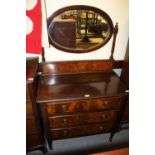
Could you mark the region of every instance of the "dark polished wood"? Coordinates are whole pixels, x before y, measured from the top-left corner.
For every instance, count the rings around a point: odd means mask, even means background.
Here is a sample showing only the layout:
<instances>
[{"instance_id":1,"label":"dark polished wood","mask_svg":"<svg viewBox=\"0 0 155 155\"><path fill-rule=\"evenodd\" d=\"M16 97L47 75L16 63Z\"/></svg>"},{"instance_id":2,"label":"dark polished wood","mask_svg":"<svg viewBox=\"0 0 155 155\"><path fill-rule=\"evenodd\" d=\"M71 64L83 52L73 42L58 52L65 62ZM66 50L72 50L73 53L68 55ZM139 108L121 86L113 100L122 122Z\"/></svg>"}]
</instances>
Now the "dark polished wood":
<instances>
[{"instance_id":1,"label":"dark polished wood","mask_svg":"<svg viewBox=\"0 0 155 155\"><path fill-rule=\"evenodd\" d=\"M41 129L41 125L39 119L38 113L35 100L36 89L37 85L36 79L36 75L38 64L38 58L27 58L26 63L26 150L28 151L32 151L38 149L43 150L41 151L46 152L45 142L44 140L43 133Z\"/></svg>"},{"instance_id":2,"label":"dark polished wood","mask_svg":"<svg viewBox=\"0 0 155 155\"><path fill-rule=\"evenodd\" d=\"M27 102L26 105L26 118L34 116L33 115L33 110L31 102Z\"/></svg>"},{"instance_id":3,"label":"dark polished wood","mask_svg":"<svg viewBox=\"0 0 155 155\"><path fill-rule=\"evenodd\" d=\"M36 101L40 106L43 118L44 128L47 139L49 146L51 144L52 140L80 136L84 136L92 134L96 134L100 133L111 132L114 134L119 122L120 118L120 114L124 105L123 101L124 96L126 96L126 88L119 78L112 70L114 61L104 60L106 61L80 61L60 62L56 62L40 63L40 70L38 88L36 99ZM106 63L111 65L109 66L104 64ZM110 122L110 126L104 124L109 124ZM109 67L107 71L107 66Z\"/></svg>"},{"instance_id":4,"label":"dark polished wood","mask_svg":"<svg viewBox=\"0 0 155 155\"><path fill-rule=\"evenodd\" d=\"M42 48L42 62L45 62L45 51L43 47Z\"/></svg>"},{"instance_id":5,"label":"dark polished wood","mask_svg":"<svg viewBox=\"0 0 155 155\"><path fill-rule=\"evenodd\" d=\"M121 68L122 70L123 66L124 60L114 60L113 69Z\"/></svg>"},{"instance_id":6,"label":"dark polished wood","mask_svg":"<svg viewBox=\"0 0 155 155\"><path fill-rule=\"evenodd\" d=\"M124 109L122 120L122 123L129 123L129 99L128 99Z\"/></svg>"},{"instance_id":7,"label":"dark polished wood","mask_svg":"<svg viewBox=\"0 0 155 155\"><path fill-rule=\"evenodd\" d=\"M44 62L43 60L43 63L40 63L38 70L39 71L41 72L44 71L44 74L48 74L61 73L60 71L63 70L64 73L68 73L69 69L66 70L66 72L65 71L65 67L61 67L65 63L67 63L67 61L55 62ZM94 66L94 71L104 71L102 72L108 71L112 71L110 70L120 68L121 70L124 66L124 62L126 61L122 60L112 60L114 61L108 60L104 60L105 61L100 63L101 65L96 66L96 70ZM93 70L87 70L86 66L90 64L86 64L87 62L89 63L90 61L95 63L97 62L95 61L100 61L100 60L91 60L87 61L89 60L85 61L77 61L80 62L84 62L84 64L80 64L86 69L82 71L85 72L93 72ZM70 72L70 74L72 69L74 72L73 66L70 66L71 70L70 68ZM106 69L106 64L110 66ZM79 72L83 72L80 70L79 68ZM102 59L101 61L104 61ZM77 62L75 61L74 61L75 63ZM106 61L108 62L105 63L105 62ZM56 67L57 65L58 69ZM71 62L73 61L68 61ZM75 64L74 66L76 67ZM77 67L79 67L78 65ZM52 68L53 66L53 70ZM60 68L61 68L60 70L59 67ZM99 65L99 62L98 63ZM105 64L105 67L104 65ZM64 71L63 69L64 68Z\"/></svg>"},{"instance_id":8,"label":"dark polished wood","mask_svg":"<svg viewBox=\"0 0 155 155\"><path fill-rule=\"evenodd\" d=\"M116 39L118 31L118 23L116 23L114 30L114 32L112 33L114 33L112 46L110 59L113 60L113 56L115 47Z\"/></svg>"},{"instance_id":9,"label":"dark polished wood","mask_svg":"<svg viewBox=\"0 0 155 155\"><path fill-rule=\"evenodd\" d=\"M123 65L121 77L120 77L122 81L125 85L126 89L129 90L129 42L128 40L127 49L126 47L126 52ZM124 124L129 124L129 97L128 95L128 99L124 108L124 110L120 126Z\"/></svg>"},{"instance_id":10,"label":"dark polished wood","mask_svg":"<svg viewBox=\"0 0 155 155\"><path fill-rule=\"evenodd\" d=\"M81 113L69 115L64 115L52 116L48 118L49 122L50 128L57 128L68 127L72 126L83 125L93 123L98 123L110 121L114 121L116 119L117 115L117 111L106 111L104 112L95 112L85 113Z\"/></svg>"},{"instance_id":11,"label":"dark polished wood","mask_svg":"<svg viewBox=\"0 0 155 155\"><path fill-rule=\"evenodd\" d=\"M29 93L28 84L26 84L26 100L27 102L30 101L30 97Z\"/></svg>"},{"instance_id":12,"label":"dark polished wood","mask_svg":"<svg viewBox=\"0 0 155 155\"><path fill-rule=\"evenodd\" d=\"M26 83L29 83L29 80L28 80L30 77L30 82L33 82L36 75L38 63L38 57L33 57L35 58L29 57L27 58L26 59ZM26 89L27 91L29 90L27 89Z\"/></svg>"},{"instance_id":13,"label":"dark polished wood","mask_svg":"<svg viewBox=\"0 0 155 155\"><path fill-rule=\"evenodd\" d=\"M110 135L109 140L112 141L114 135L117 131L121 121L125 106L128 99L128 93L127 93L123 96L122 97L120 102L121 102L120 112L119 110L118 116L115 122L115 124L112 130Z\"/></svg>"},{"instance_id":14,"label":"dark polished wood","mask_svg":"<svg viewBox=\"0 0 155 155\"><path fill-rule=\"evenodd\" d=\"M41 77L39 83L38 87L37 100L38 103L44 102L59 101L63 101L79 99L98 98L100 97L117 96L123 95L125 92L125 88L123 84L118 77L114 72L109 72L105 73L95 73L98 75L94 76L86 74L85 78L85 82L81 82L81 78L82 74L77 74L75 79L70 77L65 83L60 82L58 85L57 76L45 76ZM90 78L91 80L91 76L98 79L94 79L89 81ZM79 79L79 81L75 81L78 79Z\"/></svg>"},{"instance_id":15,"label":"dark polished wood","mask_svg":"<svg viewBox=\"0 0 155 155\"><path fill-rule=\"evenodd\" d=\"M97 134L101 133L105 132L104 133L108 132L112 129L113 125L113 122L109 122L105 123L93 124L84 125L68 128L52 129L50 130L51 136L51 138L55 140L58 139L68 138L82 136Z\"/></svg>"},{"instance_id":16,"label":"dark polished wood","mask_svg":"<svg viewBox=\"0 0 155 155\"><path fill-rule=\"evenodd\" d=\"M115 98L104 98L92 99L76 100L67 102L49 103L45 104L47 105L47 111L48 115L59 114L69 113L76 112L85 112L101 110L115 109L119 108L120 104L120 98L119 98L113 97Z\"/></svg>"},{"instance_id":17,"label":"dark polished wood","mask_svg":"<svg viewBox=\"0 0 155 155\"><path fill-rule=\"evenodd\" d=\"M26 120L26 137L29 136L36 134L37 136L39 134L38 129L37 123L36 122L35 117L31 118L30 118ZM40 136L37 137L41 140ZM41 143L40 142L40 144L41 144Z\"/></svg>"},{"instance_id":18,"label":"dark polished wood","mask_svg":"<svg viewBox=\"0 0 155 155\"><path fill-rule=\"evenodd\" d=\"M128 42L125 56L123 64L122 72L121 77L122 82L125 84L127 90L128 88L129 90L129 42Z\"/></svg>"},{"instance_id":19,"label":"dark polished wood","mask_svg":"<svg viewBox=\"0 0 155 155\"><path fill-rule=\"evenodd\" d=\"M27 151L39 149L46 153L47 150L45 143L46 139L49 146L52 150L52 141L65 138L69 138L104 133L111 133L110 140L112 140L113 135L117 132L122 122L128 121L128 105L126 104L128 99L128 94L126 91L127 87L123 81L124 77L120 78L113 71L114 68L120 68L127 65L121 61L115 61L113 57L118 29L118 24L113 29L113 24L110 18L106 13L99 9L92 7L77 5L75 6L71 6L60 9L47 19L48 28L53 19L58 15L66 10L90 10L97 12L105 17L109 24L110 29L109 36L106 41L93 48L77 51L80 53L89 52L98 49L107 43L114 33L110 59L106 60L95 60L75 61L45 62L44 51L42 60L43 62L38 65L38 58L31 58L27 60L26 65L27 69L26 74L26 127ZM62 51L73 52L71 49L65 49L59 46L50 40L50 44ZM66 39L61 41L65 43ZM75 34L67 34L71 36Z\"/></svg>"},{"instance_id":20,"label":"dark polished wood","mask_svg":"<svg viewBox=\"0 0 155 155\"><path fill-rule=\"evenodd\" d=\"M40 66L40 71L41 71L43 75L50 74L67 74L80 73L97 72L103 72L112 71L113 65L113 61L109 60L100 61L96 60L91 60L87 61L67 61L55 62L51 62L41 63Z\"/></svg>"},{"instance_id":21,"label":"dark polished wood","mask_svg":"<svg viewBox=\"0 0 155 155\"><path fill-rule=\"evenodd\" d=\"M122 129L128 129L129 127L129 90L128 92L129 88L129 42L128 42L126 50L126 52L123 64L121 76L120 78L122 82L123 82L127 92L126 95L126 99L123 101L120 115L116 127L112 133L110 137L110 139L111 141L113 137L115 132L118 131L120 131Z\"/></svg>"},{"instance_id":22,"label":"dark polished wood","mask_svg":"<svg viewBox=\"0 0 155 155\"><path fill-rule=\"evenodd\" d=\"M29 148L34 147L38 145L40 148L41 140L38 135L39 134L35 134L33 135L27 135L26 138L26 145L28 148L31 147Z\"/></svg>"}]
</instances>

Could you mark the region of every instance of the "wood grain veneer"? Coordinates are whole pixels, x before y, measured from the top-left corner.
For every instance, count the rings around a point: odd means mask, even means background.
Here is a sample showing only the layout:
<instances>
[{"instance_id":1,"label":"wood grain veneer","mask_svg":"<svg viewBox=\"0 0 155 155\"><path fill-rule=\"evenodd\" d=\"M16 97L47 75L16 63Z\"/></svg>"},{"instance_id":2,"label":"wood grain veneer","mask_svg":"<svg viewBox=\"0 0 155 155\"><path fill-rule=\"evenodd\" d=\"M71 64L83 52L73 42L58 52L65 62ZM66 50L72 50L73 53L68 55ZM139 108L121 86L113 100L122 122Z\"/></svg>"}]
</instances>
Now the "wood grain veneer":
<instances>
[{"instance_id":1,"label":"wood grain veneer","mask_svg":"<svg viewBox=\"0 0 155 155\"><path fill-rule=\"evenodd\" d=\"M76 112L92 111L103 110L114 109L119 108L120 104L120 98L116 97L112 97L114 98L108 98L90 99L80 100L76 100L68 102L60 102L54 103L56 102L51 103L47 103L46 105L47 107L47 111L48 115L59 114L69 113Z\"/></svg>"},{"instance_id":2,"label":"wood grain veneer","mask_svg":"<svg viewBox=\"0 0 155 155\"><path fill-rule=\"evenodd\" d=\"M52 140L75 137L101 133L110 132L114 134L118 124L119 124L122 112L124 105L125 95L126 97L125 87L118 76L112 71L113 65L113 61L109 60L103 61L79 61L61 62L57 62L41 63L39 67L39 71L42 72L38 74L39 78L38 87L36 98L36 102L40 105L43 120L45 135L47 138L48 143L51 149L51 144Z\"/></svg>"},{"instance_id":3,"label":"wood grain veneer","mask_svg":"<svg viewBox=\"0 0 155 155\"><path fill-rule=\"evenodd\" d=\"M68 115L64 115L48 117L49 123L50 128L54 128L67 127L72 126L83 125L91 123L97 123L111 121L115 120L117 115L117 111L108 111L104 112L97 112L83 113Z\"/></svg>"},{"instance_id":4,"label":"wood grain veneer","mask_svg":"<svg viewBox=\"0 0 155 155\"><path fill-rule=\"evenodd\" d=\"M68 61L54 62L42 63L40 64L40 68L43 74L50 74L59 73L59 74L66 73L68 74L71 73L90 72L107 71L112 71L113 63L114 62L110 60L98 61L93 60L91 61Z\"/></svg>"},{"instance_id":5,"label":"wood grain veneer","mask_svg":"<svg viewBox=\"0 0 155 155\"><path fill-rule=\"evenodd\" d=\"M113 123L114 122L110 122L106 123L102 123L96 124L84 125L70 128L56 129L52 129L51 132L51 138L57 140L55 139L59 139L68 138L75 137L93 134L97 134L110 131L112 129Z\"/></svg>"}]
</instances>

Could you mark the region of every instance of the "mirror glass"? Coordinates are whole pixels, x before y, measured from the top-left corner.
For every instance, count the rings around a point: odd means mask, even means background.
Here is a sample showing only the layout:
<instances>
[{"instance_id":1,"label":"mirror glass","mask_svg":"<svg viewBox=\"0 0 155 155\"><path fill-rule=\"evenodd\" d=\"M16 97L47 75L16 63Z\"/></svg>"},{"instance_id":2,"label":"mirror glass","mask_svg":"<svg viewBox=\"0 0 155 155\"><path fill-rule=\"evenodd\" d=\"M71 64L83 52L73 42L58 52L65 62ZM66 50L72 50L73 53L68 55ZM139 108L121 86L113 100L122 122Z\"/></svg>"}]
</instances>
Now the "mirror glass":
<instances>
[{"instance_id":1,"label":"mirror glass","mask_svg":"<svg viewBox=\"0 0 155 155\"><path fill-rule=\"evenodd\" d=\"M49 43L55 47L61 50L74 53L80 53L89 52L97 49L101 47L107 43L111 37L113 28L113 25L111 20L109 16L104 12L98 9L86 6L79 7L73 6L73 8L77 8L76 9L72 9L72 7L68 7L57 11L57 12L48 19L48 27Z\"/></svg>"}]
</instances>

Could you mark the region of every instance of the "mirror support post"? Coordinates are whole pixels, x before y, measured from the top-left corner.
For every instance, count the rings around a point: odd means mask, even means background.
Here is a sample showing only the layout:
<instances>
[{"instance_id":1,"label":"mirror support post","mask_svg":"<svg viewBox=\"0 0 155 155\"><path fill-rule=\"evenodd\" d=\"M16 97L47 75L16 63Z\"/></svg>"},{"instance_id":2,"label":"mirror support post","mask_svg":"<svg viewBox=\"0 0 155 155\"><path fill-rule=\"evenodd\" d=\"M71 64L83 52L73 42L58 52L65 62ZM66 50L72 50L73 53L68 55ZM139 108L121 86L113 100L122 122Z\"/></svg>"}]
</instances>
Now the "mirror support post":
<instances>
[{"instance_id":1,"label":"mirror support post","mask_svg":"<svg viewBox=\"0 0 155 155\"><path fill-rule=\"evenodd\" d=\"M42 62L45 62L45 54L43 46L42 49Z\"/></svg>"},{"instance_id":2,"label":"mirror support post","mask_svg":"<svg viewBox=\"0 0 155 155\"><path fill-rule=\"evenodd\" d=\"M115 47L116 39L118 31L118 23L116 23L113 33L114 33L112 46L110 59L113 60L113 56Z\"/></svg>"}]
</instances>

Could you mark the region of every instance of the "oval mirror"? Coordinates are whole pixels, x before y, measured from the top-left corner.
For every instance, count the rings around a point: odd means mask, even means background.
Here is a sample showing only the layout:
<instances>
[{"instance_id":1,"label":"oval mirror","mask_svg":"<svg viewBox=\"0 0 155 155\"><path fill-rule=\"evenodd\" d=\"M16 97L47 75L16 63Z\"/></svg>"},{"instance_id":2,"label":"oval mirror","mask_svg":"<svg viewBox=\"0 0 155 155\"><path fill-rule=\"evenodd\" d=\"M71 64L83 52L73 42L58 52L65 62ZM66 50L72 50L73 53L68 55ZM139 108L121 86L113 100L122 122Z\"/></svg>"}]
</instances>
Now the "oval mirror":
<instances>
[{"instance_id":1,"label":"oval mirror","mask_svg":"<svg viewBox=\"0 0 155 155\"><path fill-rule=\"evenodd\" d=\"M91 7L89 6L78 5L74 6L71 6L63 8L57 11L47 19L48 29L49 43L58 49L64 51L74 53L81 53L90 52L95 50L105 45L110 39L112 35L113 31L113 24L111 19L108 14L101 10L97 8Z\"/></svg>"}]
</instances>

